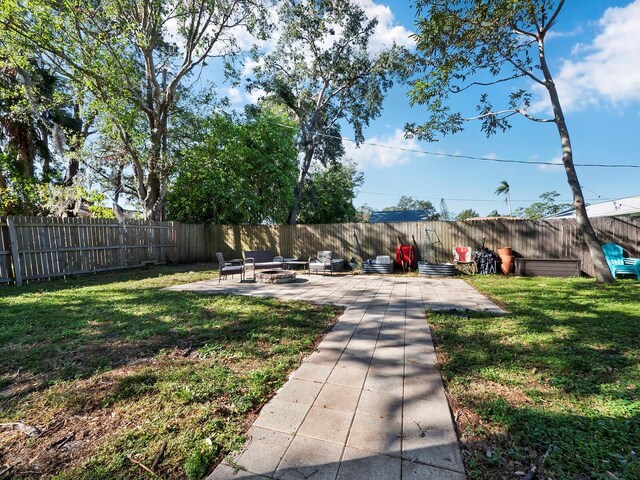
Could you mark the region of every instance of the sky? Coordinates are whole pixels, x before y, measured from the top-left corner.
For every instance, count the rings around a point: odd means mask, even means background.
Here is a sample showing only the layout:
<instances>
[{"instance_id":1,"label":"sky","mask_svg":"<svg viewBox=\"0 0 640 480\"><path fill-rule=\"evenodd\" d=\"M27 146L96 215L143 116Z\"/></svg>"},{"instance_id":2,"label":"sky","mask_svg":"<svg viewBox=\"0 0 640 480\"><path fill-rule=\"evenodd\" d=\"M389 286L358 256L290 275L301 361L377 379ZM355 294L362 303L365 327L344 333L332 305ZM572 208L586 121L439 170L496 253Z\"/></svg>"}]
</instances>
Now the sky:
<instances>
[{"instance_id":1,"label":"sky","mask_svg":"<svg viewBox=\"0 0 640 480\"><path fill-rule=\"evenodd\" d=\"M427 119L425 107L409 107L406 85L395 85L386 97L382 114L365 129L365 144L358 148L351 142L345 142L347 154L364 174L364 181L354 202L357 208L365 203L376 210L395 205L402 195L431 201L437 209L443 197L451 213L471 208L483 216L496 209L500 214L509 214L504 198L494 193L502 180L509 182L513 209L530 205L544 192L555 191L560 194L558 202L571 203L572 197L563 167L551 165L521 165L432 155L427 152L489 158L560 163L561 153L560 141L555 123L535 123L525 119L514 119L510 131L486 138L477 122L467 122L465 131L430 143L405 138L403 128L406 122L423 122ZM547 58L558 89L572 141L575 164L640 164L640 0L582 0L566 2L556 25L545 41ZM640 195L640 168L610 168L576 167L587 203ZM412 2L357 0L369 15L379 18L378 29L372 40L373 49L380 48L394 41L411 48L415 17ZM480 89L454 99L464 117L473 117ZM534 93L533 110L541 117L550 111L546 91L531 86ZM256 100L239 88L226 87L222 89L236 105ZM492 89L495 109L514 86L506 83ZM352 133L348 125L343 125L343 136L348 137Z\"/></svg>"}]
</instances>

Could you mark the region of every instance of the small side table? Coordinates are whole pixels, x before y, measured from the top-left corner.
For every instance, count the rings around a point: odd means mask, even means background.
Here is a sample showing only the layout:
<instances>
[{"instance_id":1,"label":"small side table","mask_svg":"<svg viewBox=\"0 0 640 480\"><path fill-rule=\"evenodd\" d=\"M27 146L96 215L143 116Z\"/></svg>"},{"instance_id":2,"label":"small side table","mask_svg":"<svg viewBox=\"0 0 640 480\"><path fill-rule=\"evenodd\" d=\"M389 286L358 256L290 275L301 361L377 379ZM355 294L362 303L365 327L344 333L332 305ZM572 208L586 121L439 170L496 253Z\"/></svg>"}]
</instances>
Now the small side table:
<instances>
[{"instance_id":1,"label":"small side table","mask_svg":"<svg viewBox=\"0 0 640 480\"><path fill-rule=\"evenodd\" d=\"M290 269L297 266L302 267L303 271L305 268L310 274L309 269L309 263L308 261L298 260L292 259L294 260L285 260L284 263L285 268Z\"/></svg>"}]
</instances>

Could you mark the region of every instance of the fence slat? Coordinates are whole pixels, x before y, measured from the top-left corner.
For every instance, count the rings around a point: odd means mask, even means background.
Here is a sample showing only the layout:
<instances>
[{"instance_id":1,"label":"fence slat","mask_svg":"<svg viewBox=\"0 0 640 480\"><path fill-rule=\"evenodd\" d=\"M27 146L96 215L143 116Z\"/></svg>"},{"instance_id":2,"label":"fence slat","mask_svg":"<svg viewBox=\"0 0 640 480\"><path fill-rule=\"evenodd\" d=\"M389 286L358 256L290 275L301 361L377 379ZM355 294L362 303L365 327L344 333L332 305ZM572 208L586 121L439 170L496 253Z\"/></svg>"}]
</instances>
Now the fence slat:
<instances>
[{"instance_id":1,"label":"fence slat","mask_svg":"<svg viewBox=\"0 0 640 480\"><path fill-rule=\"evenodd\" d=\"M22 284L22 269L21 269L19 252L17 239L16 230L13 218L9 216L6 220L8 229L10 246L11 254L13 262L13 272L16 285L21 286Z\"/></svg>"}]
</instances>

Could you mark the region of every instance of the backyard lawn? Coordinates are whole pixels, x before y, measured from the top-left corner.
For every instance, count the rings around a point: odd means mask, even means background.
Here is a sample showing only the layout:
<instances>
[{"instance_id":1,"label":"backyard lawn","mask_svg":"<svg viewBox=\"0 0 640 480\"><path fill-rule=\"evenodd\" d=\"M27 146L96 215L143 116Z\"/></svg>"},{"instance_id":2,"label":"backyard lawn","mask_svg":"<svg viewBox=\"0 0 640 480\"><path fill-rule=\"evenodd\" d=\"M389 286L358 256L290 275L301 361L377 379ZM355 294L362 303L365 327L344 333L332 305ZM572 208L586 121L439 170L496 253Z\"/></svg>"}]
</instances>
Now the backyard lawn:
<instances>
[{"instance_id":1,"label":"backyard lawn","mask_svg":"<svg viewBox=\"0 0 640 480\"><path fill-rule=\"evenodd\" d=\"M337 308L246 297L214 296L183 292L164 291L160 288L217 276L217 272L192 266L185 268L171 267L92 276L17 287L0 287L0 423L20 423L38 428L39 435L30 436L19 430L0 429L0 478L32 478L39 475L61 479L98 479L153 478L146 468L163 478L203 478L221 454L242 443L242 433L255 416L255 411L284 382L289 373L337 319Z\"/></svg>"},{"instance_id":2,"label":"backyard lawn","mask_svg":"<svg viewBox=\"0 0 640 480\"><path fill-rule=\"evenodd\" d=\"M545 462L538 479L640 479L640 282L622 281L611 287L599 287L590 279L510 278L500 276L477 276L467 279L470 283L509 311L508 315L500 317L469 313L428 313L428 320L432 326L453 412L462 442L465 464L472 479L522 478L529 472L532 464Z\"/></svg>"}]
</instances>

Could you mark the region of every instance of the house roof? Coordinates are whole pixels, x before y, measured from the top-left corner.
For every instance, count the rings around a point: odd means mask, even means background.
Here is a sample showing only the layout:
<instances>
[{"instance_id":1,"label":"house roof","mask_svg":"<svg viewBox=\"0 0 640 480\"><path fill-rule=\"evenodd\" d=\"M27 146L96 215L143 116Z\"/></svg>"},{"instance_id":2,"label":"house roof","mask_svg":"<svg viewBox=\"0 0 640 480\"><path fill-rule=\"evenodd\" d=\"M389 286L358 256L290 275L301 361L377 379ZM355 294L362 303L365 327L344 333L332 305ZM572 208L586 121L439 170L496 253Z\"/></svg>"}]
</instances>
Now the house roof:
<instances>
[{"instance_id":1,"label":"house roof","mask_svg":"<svg viewBox=\"0 0 640 480\"><path fill-rule=\"evenodd\" d=\"M428 220L426 212L423 210L391 210L387 211L382 211L372 212L370 216L369 222L372 223L405 222L420 221L424 221Z\"/></svg>"},{"instance_id":2,"label":"house roof","mask_svg":"<svg viewBox=\"0 0 640 480\"><path fill-rule=\"evenodd\" d=\"M636 216L640 216L640 195L638 196L628 197L599 203L587 206L586 208L588 217L592 218L608 216L621 216L625 215ZM575 209L570 209L548 217L546 218L575 218Z\"/></svg>"}]
</instances>

